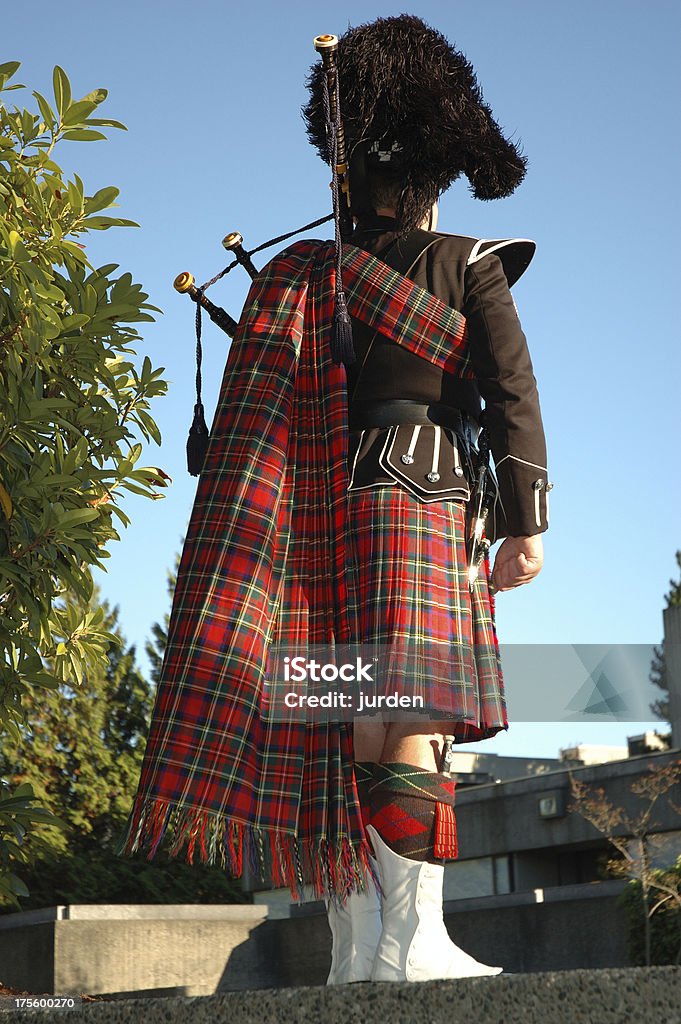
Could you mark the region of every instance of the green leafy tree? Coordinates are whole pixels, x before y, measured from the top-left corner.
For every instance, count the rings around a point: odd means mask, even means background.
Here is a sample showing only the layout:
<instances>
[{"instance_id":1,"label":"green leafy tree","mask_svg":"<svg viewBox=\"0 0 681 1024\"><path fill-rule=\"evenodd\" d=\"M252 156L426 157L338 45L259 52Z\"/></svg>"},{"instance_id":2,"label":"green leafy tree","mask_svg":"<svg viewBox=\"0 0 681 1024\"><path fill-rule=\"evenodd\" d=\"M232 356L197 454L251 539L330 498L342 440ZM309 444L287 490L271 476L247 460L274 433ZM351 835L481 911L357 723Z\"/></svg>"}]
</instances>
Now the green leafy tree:
<instances>
[{"instance_id":1,"label":"green leafy tree","mask_svg":"<svg viewBox=\"0 0 681 1024\"><path fill-rule=\"evenodd\" d=\"M0 591L0 719L15 736L22 718L21 699L36 685L52 686L70 677L80 682L87 667L102 664L112 638L104 628L99 607L76 619L72 603L60 608L56 599L69 587L88 601L93 592L92 566L102 567L108 542L121 539L114 524L130 522L118 502L124 489L155 499L168 479L160 468L137 466L143 447L133 431L160 444L160 432L149 411L150 400L165 393L168 385L146 355L139 370L130 358L139 335L135 325L152 319L146 293L114 264L93 268L78 238L86 233L134 223L101 213L115 204L118 190L111 185L90 195L76 173L69 181L55 161L55 150L65 142L103 139L102 127L123 128L118 122L94 116L107 94L100 88L74 102L66 73L57 66L53 74L54 106L36 92L37 112L0 103ZM20 65L13 62L0 65L0 96L23 86L6 85Z\"/></svg>"},{"instance_id":2,"label":"green leafy tree","mask_svg":"<svg viewBox=\"0 0 681 1024\"><path fill-rule=\"evenodd\" d=\"M14 909L20 909L19 896L29 896L29 891L24 881L15 873L14 869L29 862L29 846L26 840L28 836L33 840L34 848L44 845L44 833L40 830L40 826L66 827L64 823L49 811L36 805L34 793L30 784L24 783L11 792L8 784L0 777L0 907L7 903Z\"/></svg>"},{"instance_id":3,"label":"green leafy tree","mask_svg":"<svg viewBox=\"0 0 681 1024\"><path fill-rule=\"evenodd\" d=\"M665 652L664 638L660 645L655 647L649 678L651 682L663 691L663 696L650 705L650 709L656 717L668 723L670 722L669 688ZM666 607L681 606L681 577L678 581L670 580L670 589L666 596ZM681 570L681 550L676 552L677 567Z\"/></svg>"},{"instance_id":4,"label":"green leafy tree","mask_svg":"<svg viewBox=\"0 0 681 1024\"><path fill-rule=\"evenodd\" d=\"M167 392L167 383L146 355L140 370L130 358L140 337L135 325L153 319L146 293L113 263L93 268L79 239L91 231L134 223L102 213L115 205L119 190L110 185L90 195L77 173L70 180L56 161L56 150L68 142L105 139L101 128L125 128L119 122L94 116L108 93L99 88L74 102L67 74L57 66L53 73L53 101L34 91L34 110L5 102L24 86L11 83L20 63L0 63L0 735L20 739L26 698L38 687L55 687L69 679L81 682L86 671L103 667L114 636L105 629L101 607L58 601L70 589L88 603L93 591L92 566L103 567L108 542L120 539L115 525L130 522L119 503L124 489L155 499L169 478L160 468L137 466L143 448L134 431L160 444L160 432L150 413L150 400ZM0 896L24 891L14 872L28 839L46 820L27 784L18 793L0 793Z\"/></svg>"}]
</instances>

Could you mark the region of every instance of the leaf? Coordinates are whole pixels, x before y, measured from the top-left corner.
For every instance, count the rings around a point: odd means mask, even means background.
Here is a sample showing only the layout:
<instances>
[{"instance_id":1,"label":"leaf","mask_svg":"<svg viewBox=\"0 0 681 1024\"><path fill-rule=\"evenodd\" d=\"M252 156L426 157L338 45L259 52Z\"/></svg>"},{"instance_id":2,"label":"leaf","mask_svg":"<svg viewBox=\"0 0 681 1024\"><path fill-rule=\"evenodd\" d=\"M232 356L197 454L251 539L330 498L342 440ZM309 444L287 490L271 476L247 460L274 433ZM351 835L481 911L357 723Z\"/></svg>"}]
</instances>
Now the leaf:
<instances>
[{"instance_id":1,"label":"leaf","mask_svg":"<svg viewBox=\"0 0 681 1024\"><path fill-rule=\"evenodd\" d=\"M81 263L87 263L87 258L79 245L73 242L67 240L61 241L61 248L66 251Z\"/></svg>"},{"instance_id":2,"label":"leaf","mask_svg":"<svg viewBox=\"0 0 681 1024\"><path fill-rule=\"evenodd\" d=\"M23 782L12 791L12 798L22 797L23 798L34 798L35 796L33 789L32 784L28 782Z\"/></svg>"},{"instance_id":3,"label":"leaf","mask_svg":"<svg viewBox=\"0 0 681 1024\"><path fill-rule=\"evenodd\" d=\"M15 906L19 912L22 908L22 905L12 891L8 883L2 875L0 875L0 897L11 906Z\"/></svg>"},{"instance_id":4,"label":"leaf","mask_svg":"<svg viewBox=\"0 0 681 1024\"><path fill-rule=\"evenodd\" d=\"M41 398L43 397L28 402L28 411L25 418L30 421L34 419L41 418L42 415L47 414L48 421L50 412L55 409L72 407L72 400L67 398ZM56 314L51 311L52 315Z\"/></svg>"},{"instance_id":5,"label":"leaf","mask_svg":"<svg viewBox=\"0 0 681 1024\"><path fill-rule=\"evenodd\" d=\"M21 583L28 584L31 578L29 570L18 564L11 565L6 561L3 562L0 568L0 577L5 576L16 580Z\"/></svg>"},{"instance_id":6,"label":"leaf","mask_svg":"<svg viewBox=\"0 0 681 1024\"><path fill-rule=\"evenodd\" d=\"M61 119L71 103L71 87L68 77L63 69L58 65L56 65L53 72L53 85L55 100L58 112Z\"/></svg>"},{"instance_id":7,"label":"leaf","mask_svg":"<svg viewBox=\"0 0 681 1024\"><path fill-rule=\"evenodd\" d=\"M55 677L43 671L33 674L31 681L32 683L49 689L54 689L58 688L59 684Z\"/></svg>"},{"instance_id":8,"label":"leaf","mask_svg":"<svg viewBox=\"0 0 681 1024\"><path fill-rule=\"evenodd\" d=\"M91 197L86 197L85 204L85 211L87 215L109 207L113 205L120 192L118 188L112 186L108 186L99 190Z\"/></svg>"},{"instance_id":9,"label":"leaf","mask_svg":"<svg viewBox=\"0 0 681 1024\"><path fill-rule=\"evenodd\" d=\"M63 124L70 126L81 125L85 123L87 118L97 107L97 103L93 101L82 100L72 104L64 115L62 119Z\"/></svg>"},{"instance_id":10,"label":"leaf","mask_svg":"<svg viewBox=\"0 0 681 1024\"><path fill-rule=\"evenodd\" d=\"M83 228L94 230L105 230L114 226L126 226L139 227L139 223L123 218L115 218L104 216L94 216L92 217L87 217L82 223Z\"/></svg>"},{"instance_id":11,"label":"leaf","mask_svg":"<svg viewBox=\"0 0 681 1024\"><path fill-rule=\"evenodd\" d=\"M95 317L97 313L98 301L97 290L91 285L87 284L81 289L80 298L83 313L91 318Z\"/></svg>"},{"instance_id":12,"label":"leaf","mask_svg":"<svg viewBox=\"0 0 681 1024\"><path fill-rule=\"evenodd\" d=\"M75 330L89 323L91 318L87 314L78 313L66 316L62 320L62 330L65 331ZM72 405L71 399L68 404Z\"/></svg>"},{"instance_id":13,"label":"leaf","mask_svg":"<svg viewBox=\"0 0 681 1024\"><path fill-rule=\"evenodd\" d=\"M114 119L106 119L88 118L86 123L90 125L107 126L116 128L127 131L128 130L126 125Z\"/></svg>"},{"instance_id":14,"label":"leaf","mask_svg":"<svg viewBox=\"0 0 681 1024\"><path fill-rule=\"evenodd\" d=\"M48 321L52 325L57 328L57 332L60 333L62 329L62 322L61 318L54 308L48 305L43 304L40 308L40 314L44 320ZM52 335L54 338L56 335Z\"/></svg>"},{"instance_id":15,"label":"leaf","mask_svg":"<svg viewBox=\"0 0 681 1024\"><path fill-rule=\"evenodd\" d=\"M153 492L151 492L149 488L143 488L127 480L122 482L122 487L136 494L148 497L154 497L157 495Z\"/></svg>"},{"instance_id":16,"label":"leaf","mask_svg":"<svg viewBox=\"0 0 681 1024\"><path fill-rule=\"evenodd\" d=\"M130 518L114 503L109 503L107 507L111 512L117 516L117 517L126 528L131 522Z\"/></svg>"},{"instance_id":17,"label":"leaf","mask_svg":"<svg viewBox=\"0 0 681 1024\"><path fill-rule=\"evenodd\" d=\"M21 62L17 61L11 61L0 64L0 76L4 77L7 80L13 76L21 65Z\"/></svg>"},{"instance_id":18,"label":"leaf","mask_svg":"<svg viewBox=\"0 0 681 1024\"><path fill-rule=\"evenodd\" d=\"M7 876L12 892L19 896L29 897L30 893L24 882L17 876L10 871Z\"/></svg>"},{"instance_id":19,"label":"leaf","mask_svg":"<svg viewBox=\"0 0 681 1024\"><path fill-rule=\"evenodd\" d=\"M31 142L36 136L35 121L37 120L28 110L24 110L21 114L22 133L25 142ZM32 158L28 157L27 160Z\"/></svg>"},{"instance_id":20,"label":"leaf","mask_svg":"<svg viewBox=\"0 0 681 1024\"><path fill-rule=\"evenodd\" d=\"M71 526L85 522L89 522L95 519L99 518L99 510L92 508L87 509L76 509L68 511L59 519L59 528L66 529Z\"/></svg>"},{"instance_id":21,"label":"leaf","mask_svg":"<svg viewBox=\"0 0 681 1024\"><path fill-rule=\"evenodd\" d=\"M102 133L88 128L67 129L61 137L66 140L79 141L87 141L106 140L107 136Z\"/></svg>"},{"instance_id":22,"label":"leaf","mask_svg":"<svg viewBox=\"0 0 681 1024\"><path fill-rule=\"evenodd\" d=\"M44 121L47 128L51 128L54 124L55 120L55 115L46 99L39 93L34 91L33 94L38 103L39 108Z\"/></svg>"},{"instance_id":23,"label":"leaf","mask_svg":"<svg viewBox=\"0 0 681 1024\"><path fill-rule=\"evenodd\" d=\"M82 192L78 188L76 183L68 181L67 188L70 207L77 216L82 212L84 199Z\"/></svg>"},{"instance_id":24,"label":"leaf","mask_svg":"<svg viewBox=\"0 0 681 1024\"><path fill-rule=\"evenodd\" d=\"M5 815L6 820L3 823L5 827L10 829L19 844L23 841L26 834L26 829L20 822L12 819Z\"/></svg>"},{"instance_id":25,"label":"leaf","mask_svg":"<svg viewBox=\"0 0 681 1024\"><path fill-rule=\"evenodd\" d=\"M31 822L41 823L58 828L67 830L73 827L63 819L55 815L49 810L41 808L36 808L30 810L30 818Z\"/></svg>"},{"instance_id":26,"label":"leaf","mask_svg":"<svg viewBox=\"0 0 681 1024\"><path fill-rule=\"evenodd\" d=\"M30 255L23 243L17 231L11 230L8 235L9 245L9 251L12 258L17 262L21 262L30 260Z\"/></svg>"},{"instance_id":27,"label":"leaf","mask_svg":"<svg viewBox=\"0 0 681 1024\"><path fill-rule=\"evenodd\" d=\"M149 414L145 411L140 409L137 413L141 421L147 429L150 435L157 444L161 446L162 438L158 426Z\"/></svg>"},{"instance_id":28,"label":"leaf","mask_svg":"<svg viewBox=\"0 0 681 1024\"><path fill-rule=\"evenodd\" d=\"M89 102L98 105L105 101L108 95L108 90L99 87L85 95L77 102Z\"/></svg>"},{"instance_id":29,"label":"leaf","mask_svg":"<svg viewBox=\"0 0 681 1024\"><path fill-rule=\"evenodd\" d=\"M72 670L76 676L77 681L79 685L83 683L84 674L82 662L73 651L69 651L69 658L72 668Z\"/></svg>"}]
</instances>

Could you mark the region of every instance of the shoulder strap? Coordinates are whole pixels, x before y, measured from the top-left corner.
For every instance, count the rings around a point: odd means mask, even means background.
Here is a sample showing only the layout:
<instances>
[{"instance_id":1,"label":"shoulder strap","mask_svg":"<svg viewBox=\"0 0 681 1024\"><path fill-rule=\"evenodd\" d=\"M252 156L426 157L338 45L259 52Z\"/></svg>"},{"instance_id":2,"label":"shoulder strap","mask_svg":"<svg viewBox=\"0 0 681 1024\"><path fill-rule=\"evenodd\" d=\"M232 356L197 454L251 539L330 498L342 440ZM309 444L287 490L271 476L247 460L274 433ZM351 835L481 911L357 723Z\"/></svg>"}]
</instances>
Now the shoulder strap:
<instances>
[{"instance_id":1,"label":"shoulder strap","mask_svg":"<svg viewBox=\"0 0 681 1024\"><path fill-rule=\"evenodd\" d=\"M466 338L465 316L382 261L352 245L343 245L343 279L349 314L414 354L457 376L474 379Z\"/></svg>"},{"instance_id":2,"label":"shoulder strap","mask_svg":"<svg viewBox=\"0 0 681 1024\"><path fill-rule=\"evenodd\" d=\"M380 260L396 271L407 277L420 256L433 244L438 240L428 232L418 229L410 233L408 237L395 239L389 243L375 254L375 258ZM350 402L357 392L361 377L378 332L374 331L353 387Z\"/></svg>"}]
</instances>

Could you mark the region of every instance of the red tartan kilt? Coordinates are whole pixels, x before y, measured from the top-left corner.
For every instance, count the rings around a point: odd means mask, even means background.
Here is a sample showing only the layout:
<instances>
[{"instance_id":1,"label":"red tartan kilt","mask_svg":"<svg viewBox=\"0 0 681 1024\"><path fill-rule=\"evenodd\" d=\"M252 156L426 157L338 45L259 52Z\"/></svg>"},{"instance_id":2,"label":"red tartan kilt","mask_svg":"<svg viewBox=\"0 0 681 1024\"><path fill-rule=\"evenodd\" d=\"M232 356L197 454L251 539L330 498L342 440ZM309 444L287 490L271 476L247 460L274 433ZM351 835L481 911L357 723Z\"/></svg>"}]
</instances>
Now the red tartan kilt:
<instances>
[{"instance_id":1,"label":"red tartan kilt","mask_svg":"<svg viewBox=\"0 0 681 1024\"><path fill-rule=\"evenodd\" d=\"M467 581L465 501L421 502L397 483L348 492L348 538L354 573L351 591L351 621L355 642L378 644L381 651L396 651L393 682L399 683L400 692L423 696L425 714L447 723L447 731L463 742L489 738L508 725L494 614L494 601L488 587L489 561L484 562L471 592ZM386 719L400 717L387 711ZM411 678L405 680L405 665Z\"/></svg>"}]
</instances>

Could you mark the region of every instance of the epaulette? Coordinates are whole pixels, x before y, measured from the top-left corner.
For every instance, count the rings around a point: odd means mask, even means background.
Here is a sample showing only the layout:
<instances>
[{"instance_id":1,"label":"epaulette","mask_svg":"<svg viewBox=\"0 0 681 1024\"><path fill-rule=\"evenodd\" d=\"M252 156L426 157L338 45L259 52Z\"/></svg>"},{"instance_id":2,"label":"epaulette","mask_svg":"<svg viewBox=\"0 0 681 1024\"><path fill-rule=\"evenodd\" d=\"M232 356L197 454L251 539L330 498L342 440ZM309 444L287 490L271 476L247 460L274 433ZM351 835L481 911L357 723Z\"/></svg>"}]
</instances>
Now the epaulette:
<instances>
[{"instance_id":1,"label":"epaulette","mask_svg":"<svg viewBox=\"0 0 681 1024\"><path fill-rule=\"evenodd\" d=\"M533 240L513 238L514 239L496 240L480 239L475 242L467 261L468 266L493 253L498 256L501 262L510 288L518 281L529 265L536 250L536 244Z\"/></svg>"}]
</instances>

